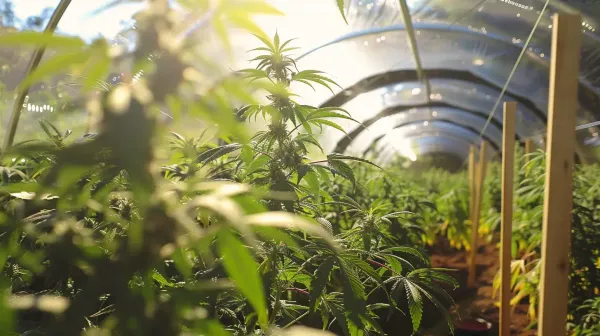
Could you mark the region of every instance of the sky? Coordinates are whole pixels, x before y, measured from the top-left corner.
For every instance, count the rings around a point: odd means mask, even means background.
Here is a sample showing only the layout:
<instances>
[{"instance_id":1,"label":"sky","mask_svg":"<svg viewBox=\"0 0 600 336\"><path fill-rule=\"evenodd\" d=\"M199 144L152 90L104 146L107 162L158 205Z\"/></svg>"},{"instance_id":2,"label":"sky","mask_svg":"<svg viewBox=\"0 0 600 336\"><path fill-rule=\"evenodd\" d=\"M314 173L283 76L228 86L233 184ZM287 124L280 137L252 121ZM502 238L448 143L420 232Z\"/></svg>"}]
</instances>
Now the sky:
<instances>
[{"instance_id":1,"label":"sky","mask_svg":"<svg viewBox=\"0 0 600 336\"><path fill-rule=\"evenodd\" d=\"M93 14L94 11L113 1L110 0L72 0L72 1L59 24L58 29L68 34L72 34L77 35L85 39L91 39L100 35L109 38L114 37L123 27L121 22L130 19L133 14L139 9L141 5L133 3L127 4L122 4L97 14ZM58 4L60 0L13 0L14 11L17 17L22 19L34 15L40 14L43 9L48 7L55 8Z\"/></svg>"}]
</instances>

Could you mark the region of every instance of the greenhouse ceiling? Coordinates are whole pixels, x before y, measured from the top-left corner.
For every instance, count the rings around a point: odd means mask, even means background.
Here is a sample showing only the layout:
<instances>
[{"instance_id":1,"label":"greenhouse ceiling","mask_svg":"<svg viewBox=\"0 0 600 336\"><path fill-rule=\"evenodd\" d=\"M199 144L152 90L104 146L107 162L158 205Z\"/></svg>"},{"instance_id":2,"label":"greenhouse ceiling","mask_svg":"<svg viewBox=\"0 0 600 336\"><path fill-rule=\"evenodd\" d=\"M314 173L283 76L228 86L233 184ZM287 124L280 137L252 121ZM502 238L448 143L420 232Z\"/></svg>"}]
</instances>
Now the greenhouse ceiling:
<instances>
[{"instance_id":1,"label":"greenhouse ceiling","mask_svg":"<svg viewBox=\"0 0 600 336\"><path fill-rule=\"evenodd\" d=\"M545 131L548 97L549 69L553 14L563 11L583 13L581 62L578 119L580 146L599 143L598 129L587 125L600 119L600 1L572 0L407 0L404 13L399 0L346 0L345 13L348 23L344 22L334 0L269 0L286 15L282 17L261 17L257 22L269 35L277 31L284 40L296 38L298 68L323 70L340 85L332 91L318 88L314 91L304 86L294 88L306 104L340 106L349 111L363 126L350 122L343 124L349 136L333 130L322 136L326 149L359 153L374 147L386 153L399 153L414 160L427 153L448 152L464 160L470 144L479 144L481 140L490 141L493 156L500 147L502 135L502 102L515 100L518 104L517 136L521 140L533 138L540 145ZM257 46L256 39L240 34L231 38L237 53L231 62L232 69L247 66L248 54L243 52ZM77 11L67 12L59 28L68 33L74 33L72 18L82 18L81 11L93 9L80 7ZM114 28L102 30L109 23L98 26L98 33L110 36ZM115 7L111 11L122 14L132 10ZM118 26L122 17L114 15L114 26ZM85 31L86 38L92 36L89 26ZM105 21L111 16L103 13Z\"/></svg>"}]
</instances>

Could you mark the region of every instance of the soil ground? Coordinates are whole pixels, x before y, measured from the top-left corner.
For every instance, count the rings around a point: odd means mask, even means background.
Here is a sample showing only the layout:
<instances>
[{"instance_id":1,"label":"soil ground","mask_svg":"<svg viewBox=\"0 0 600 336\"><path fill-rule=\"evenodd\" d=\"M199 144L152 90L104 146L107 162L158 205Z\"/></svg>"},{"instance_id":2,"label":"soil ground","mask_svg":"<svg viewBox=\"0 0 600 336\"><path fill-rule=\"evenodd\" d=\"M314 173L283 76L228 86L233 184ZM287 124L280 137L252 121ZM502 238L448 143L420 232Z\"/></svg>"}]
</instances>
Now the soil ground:
<instances>
[{"instance_id":1,"label":"soil ground","mask_svg":"<svg viewBox=\"0 0 600 336\"><path fill-rule=\"evenodd\" d=\"M451 273L459 282L460 287L452 293L457 305L457 309L462 319L469 318L481 318L490 322L495 326L491 335L496 335L499 318L499 310L496 304L497 300L493 298L493 290L492 283L499 266L499 251L494 242L481 245L476 259L477 275L477 284L476 289L469 289L466 284L468 273L468 252L452 249L446 241L441 241L431 248L431 259L433 267L447 268L457 270ZM535 328L529 328L530 320L527 313L528 303L521 303L516 306L512 315L511 335L528 336L537 335ZM434 328L425 335L438 336L447 335L447 327L445 332L440 329Z\"/></svg>"}]
</instances>

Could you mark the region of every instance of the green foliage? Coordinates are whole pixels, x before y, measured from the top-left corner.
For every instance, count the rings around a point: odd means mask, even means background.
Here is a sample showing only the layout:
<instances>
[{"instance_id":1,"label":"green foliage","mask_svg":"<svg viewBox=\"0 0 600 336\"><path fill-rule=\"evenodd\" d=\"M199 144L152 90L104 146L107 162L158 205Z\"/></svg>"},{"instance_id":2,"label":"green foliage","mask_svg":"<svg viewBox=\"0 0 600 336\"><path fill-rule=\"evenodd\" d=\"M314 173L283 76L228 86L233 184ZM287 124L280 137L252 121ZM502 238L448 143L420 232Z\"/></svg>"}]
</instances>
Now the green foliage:
<instances>
[{"instance_id":1,"label":"green foliage","mask_svg":"<svg viewBox=\"0 0 600 336\"><path fill-rule=\"evenodd\" d=\"M523 156L518 161L521 166L518 171L518 186L516 190L513 229L513 243L512 286L514 294L511 304L515 304L526 298L530 301L529 313L532 320L537 319L538 287L540 281L541 231L542 226L546 155L542 150L528 155L527 162ZM598 264L600 253L597 248L597 243L600 238L600 228L597 223L600 213L597 205L600 204L596 190L598 182L597 165L577 166L574 173L571 254L569 298L570 321L581 321L583 314L579 308L588 298L598 295L600 286L600 268ZM500 284L498 277L494 285L497 290Z\"/></svg>"},{"instance_id":2,"label":"green foliage","mask_svg":"<svg viewBox=\"0 0 600 336\"><path fill-rule=\"evenodd\" d=\"M574 326L573 331L573 335L578 336L591 336L600 334L600 297L595 297L597 298L586 300L584 304L577 308L582 317L580 319L578 324Z\"/></svg>"}]
</instances>

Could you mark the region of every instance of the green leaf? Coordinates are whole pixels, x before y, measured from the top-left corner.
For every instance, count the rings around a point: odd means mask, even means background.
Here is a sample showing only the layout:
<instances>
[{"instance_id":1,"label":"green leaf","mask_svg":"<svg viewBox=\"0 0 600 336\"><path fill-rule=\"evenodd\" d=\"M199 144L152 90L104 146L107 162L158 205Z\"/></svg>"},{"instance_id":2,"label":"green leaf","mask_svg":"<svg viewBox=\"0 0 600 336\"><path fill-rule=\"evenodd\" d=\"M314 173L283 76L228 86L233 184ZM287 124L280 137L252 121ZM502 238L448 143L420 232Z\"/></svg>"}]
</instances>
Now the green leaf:
<instances>
[{"instance_id":1,"label":"green leaf","mask_svg":"<svg viewBox=\"0 0 600 336\"><path fill-rule=\"evenodd\" d=\"M328 159L331 158L331 159L340 160L356 161L359 162L366 163L373 166L378 168L383 171L385 171L384 169L372 162L368 160L351 156L341 154L337 153L333 153L328 155Z\"/></svg>"},{"instance_id":2,"label":"green leaf","mask_svg":"<svg viewBox=\"0 0 600 336\"><path fill-rule=\"evenodd\" d=\"M338 257L338 264L339 264L343 280L343 286L344 290L343 294L344 302L344 309L346 310L348 319L348 327L352 335L355 327L362 331L363 323L360 316L367 316L366 307L366 295L364 286L361 281L359 276L355 270L342 258Z\"/></svg>"},{"instance_id":3,"label":"green leaf","mask_svg":"<svg viewBox=\"0 0 600 336\"><path fill-rule=\"evenodd\" d=\"M0 278L0 333L7 335L13 335L13 328L16 321L16 315L14 311L8 306L10 291L7 289L11 287L11 285L6 279L5 281L4 276ZM0 257L6 252L0 249ZM4 263L0 263L0 265L4 265Z\"/></svg>"},{"instance_id":4,"label":"green leaf","mask_svg":"<svg viewBox=\"0 0 600 336\"><path fill-rule=\"evenodd\" d=\"M354 173L352 169L349 165L342 161L334 159L330 159L328 155L328 163L331 168L335 170L336 173L350 181L354 186L356 182Z\"/></svg>"},{"instance_id":5,"label":"green leaf","mask_svg":"<svg viewBox=\"0 0 600 336\"><path fill-rule=\"evenodd\" d=\"M85 63L90 56L89 51L86 50L80 51L59 54L50 59L47 60L41 64L20 83L20 88L25 88L51 75L65 71L74 65L79 65Z\"/></svg>"},{"instance_id":6,"label":"green leaf","mask_svg":"<svg viewBox=\"0 0 600 336\"><path fill-rule=\"evenodd\" d=\"M333 234L333 227L331 223L331 222L324 218L320 217L316 218L316 220L319 224L329 232L332 234Z\"/></svg>"},{"instance_id":7,"label":"green leaf","mask_svg":"<svg viewBox=\"0 0 600 336\"><path fill-rule=\"evenodd\" d=\"M332 236L323 228L319 224L311 222L297 215L294 215L287 212L279 211L272 211L258 214L248 215L243 218L242 223L248 225L268 226L301 230L324 239L333 248L337 248L337 243L334 241Z\"/></svg>"},{"instance_id":8,"label":"green leaf","mask_svg":"<svg viewBox=\"0 0 600 336\"><path fill-rule=\"evenodd\" d=\"M244 174L248 175L262 168L265 168L270 159L267 155L259 154L247 167Z\"/></svg>"},{"instance_id":9,"label":"green leaf","mask_svg":"<svg viewBox=\"0 0 600 336\"><path fill-rule=\"evenodd\" d=\"M309 120L311 118L337 118L354 121L354 122L359 123L361 123L360 122L353 118L345 114L333 111L319 109L315 111L308 116Z\"/></svg>"},{"instance_id":10,"label":"green leaf","mask_svg":"<svg viewBox=\"0 0 600 336\"><path fill-rule=\"evenodd\" d=\"M233 143L210 149L202 153L198 156L197 161L205 165L225 155L233 152L243 147L242 145L237 143Z\"/></svg>"},{"instance_id":11,"label":"green leaf","mask_svg":"<svg viewBox=\"0 0 600 336\"><path fill-rule=\"evenodd\" d=\"M187 279L191 277L193 273L191 263L187 257L184 248L177 248L171 257L174 262L176 267L183 276Z\"/></svg>"},{"instance_id":12,"label":"green leaf","mask_svg":"<svg viewBox=\"0 0 600 336\"><path fill-rule=\"evenodd\" d=\"M160 273L156 270L153 270L152 273L152 279L153 279L158 282L161 286L166 287L174 287L174 284L169 281Z\"/></svg>"},{"instance_id":13,"label":"green leaf","mask_svg":"<svg viewBox=\"0 0 600 336\"><path fill-rule=\"evenodd\" d=\"M274 42L275 50L279 50L280 48L280 38L278 32L276 32L274 38Z\"/></svg>"},{"instance_id":14,"label":"green leaf","mask_svg":"<svg viewBox=\"0 0 600 336\"><path fill-rule=\"evenodd\" d=\"M382 252L398 252L412 255L419 258L419 260L424 261L428 260L419 252L419 251L413 248L404 246L396 246L398 247L393 247L387 248L381 251Z\"/></svg>"},{"instance_id":15,"label":"green leaf","mask_svg":"<svg viewBox=\"0 0 600 336\"><path fill-rule=\"evenodd\" d=\"M263 79L267 79L268 77L267 73L263 70L253 69L245 69L237 71L242 74L247 78L252 78L252 80Z\"/></svg>"},{"instance_id":16,"label":"green leaf","mask_svg":"<svg viewBox=\"0 0 600 336\"><path fill-rule=\"evenodd\" d=\"M309 191L311 192L315 199L315 203L318 204L320 203L320 199L321 191L320 186L319 175L313 171L312 170L308 172L307 173L304 179L308 188Z\"/></svg>"},{"instance_id":17,"label":"green leaf","mask_svg":"<svg viewBox=\"0 0 600 336\"><path fill-rule=\"evenodd\" d=\"M288 234L284 231L277 228L262 226L258 226L254 227L254 231L260 235L266 238L274 240L277 244L281 242L292 248L301 248L296 241L292 236Z\"/></svg>"},{"instance_id":18,"label":"green leaf","mask_svg":"<svg viewBox=\"0 0 600 336\"><path fill-rule=\"evenodd\" d=\"M313 119L308 122L317 125L324 125L329 126L336 129L345 134L348 135L347 133L340 125L329 120L323 119Z\"/></svg>"},{"instance_id":19,"label":"green leaf","mask_svg":"<svg viewBox=\"0 0 600 336\"><path fill-rule=\"evenodd\" d=\"M198 333L198 335L203 336L232 336L231 332L225 330L223 326L216 320L201 319L198 323L200 324L196 327L194 331Z\"/></svg>"},{"instance_id":20,"label":"green leaf","mask_svg":"<svg viewBox=\"0 0 600 336\"><path fill-rule=\"evenodd\" d=\"M322 294L325 289L329 279L329 275L333 268L335 261L335 257L330 257L323 261L320 265L315 272L314 277L311 283L310 300L310 305L309 307L310 311L316 311L318 301Z\"/></svg>"},{"instance_id":21,"label":"green leaf","mask_svg":"<svg viewBox=\"0 0 600 336\"><path fill-rule=\"evenodd\" d=\"M347 25L348 23L345 13L344 0L336 0L338 9L344 20Z\"/></svg>"},{"instance_id":22,"label":"green leaf","mask_svg":"<svg viewBox=\"0 0 600 336\"><path fill-rule=\"evenodd\" d=\"M248 300L258 315L259 322L263 328L266 328L268 323L268 313L264 295L262 281L257 271L259 266L241 240L236 237L228 228L223 228L218 235L217 243L220 254L223 259L223 265L229 276L239 290Z\"/></svg>"},{"instance_id":23,"label":"green leaf","mask_svg":"<svg viewBox=\"0 0 600 336\"><path fill-rule=\"evenodd\" d=\"M402 270L403 268L401 262L397 259L391 256L386 256L383 258L385 258L388 264L387 266L389 266L397 275L401 275L402 274Z\"/></svg>"},{"instance_id":24,"label":"green leaf","mask_svg":"<svg viewBox=\"0 0 600 336\"><path fill-rule=\"evenodd\" d=\"M413 332L417 332L420 326L422 318L423 312L423 300L421 295L418 289L408 280L404 280L404 284L406 289L409 308L410 315L412 320Z\"/></svg>"},{"instance_id":25,"label":"green leaf","mask_svg":"<svg viewBox=\"0 0 600 336\"><path fill-rule=\"evenodd\" d=\"M255 38L256 37L260 40L270 49L270 52L275 53L276 50L275 47L271 41L270 41L266 38L262 36L258 35L255 34Z\"/></svg>"},{"instance_id":26,"label":"green leaf","mask_svg":"<svg viewBox=\"0 0 600 336\"><path fill-rule=\"evenodd\" d=\"M83 48L86 44L82 39L74 37L53 35L53 32L42 32L25 31L21 32L11 33L0 35L0 45L5 46L17 46L21 47L26 46L30 46L52 48Z\"/></svg>"},{"instance_id":27,"label":"green leaf","mask_svg":"<svg viewBox=\"0 0 600 336\"><path fill-rule=\"evenodd\" d=\"M299 184L306 175L310 169L310 166L306 165L300 165L297 169L297 184Z\"/></svg>"}]
</instances>

